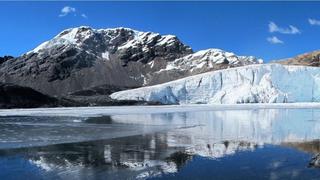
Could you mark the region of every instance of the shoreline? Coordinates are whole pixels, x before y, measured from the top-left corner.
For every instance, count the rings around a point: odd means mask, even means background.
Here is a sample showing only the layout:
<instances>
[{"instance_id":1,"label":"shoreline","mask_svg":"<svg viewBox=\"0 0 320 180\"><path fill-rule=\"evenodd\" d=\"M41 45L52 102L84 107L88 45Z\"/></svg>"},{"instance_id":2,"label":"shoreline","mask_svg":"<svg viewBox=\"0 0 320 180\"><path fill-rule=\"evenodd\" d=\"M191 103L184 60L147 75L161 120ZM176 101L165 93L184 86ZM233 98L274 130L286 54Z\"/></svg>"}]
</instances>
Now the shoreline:
<instances>
[{"instance_id":1,"label":"shoreline","mask_svg":"<svg viewBox=\"0 0 320 180\"><path fill-rule=\"evenodd\" d=\"M240 110L247 110L270 109L315 109L320 108L320 103L280 103L264 104L259 104L199 104L177 105L165 105L131 106L107 106L85 107L66 107L44 108L36 108L14 109L0 109L0 117L3 116L56 116L89 117L109 115L141 114L151 114L164 113L183 112L206 111Z\"/></svg>"}]
</instances>

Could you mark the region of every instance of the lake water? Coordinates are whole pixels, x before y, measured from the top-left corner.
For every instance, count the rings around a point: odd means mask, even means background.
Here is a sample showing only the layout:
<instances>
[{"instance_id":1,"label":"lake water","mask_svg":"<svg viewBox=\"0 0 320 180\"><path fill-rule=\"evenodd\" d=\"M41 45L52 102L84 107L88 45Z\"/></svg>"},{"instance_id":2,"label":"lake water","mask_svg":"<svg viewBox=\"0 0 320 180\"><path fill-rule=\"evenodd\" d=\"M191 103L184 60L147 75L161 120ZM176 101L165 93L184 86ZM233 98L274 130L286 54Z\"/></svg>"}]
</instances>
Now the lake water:
<instances>
[{"instance_id":1,"label":"lake water","mask_svg":"<svg viewBox=\"0 0 320 180\"><path fill-rule=\"evenodd\" d=\"M136 111L126 107L127 109L100 108L64 109L7 110L0 112L0 179L232 179L320 179L320 168L309 165L312 157L320 152L320 109L313 108L301 109L288 108L262 109L224 109L190 107L177 109L162 108L135 107Z\"/></svg>"}]
</instances>

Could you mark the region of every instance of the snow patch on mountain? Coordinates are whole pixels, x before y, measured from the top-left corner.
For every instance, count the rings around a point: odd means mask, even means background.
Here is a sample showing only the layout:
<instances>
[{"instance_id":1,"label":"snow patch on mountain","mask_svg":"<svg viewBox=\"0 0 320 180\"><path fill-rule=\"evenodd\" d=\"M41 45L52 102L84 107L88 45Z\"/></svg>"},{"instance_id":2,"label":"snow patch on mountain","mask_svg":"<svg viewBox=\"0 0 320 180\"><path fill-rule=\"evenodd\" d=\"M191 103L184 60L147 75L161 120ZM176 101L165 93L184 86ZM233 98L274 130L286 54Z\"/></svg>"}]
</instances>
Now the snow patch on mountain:
<instances>
[{"instance_id":1,"label":"snow patch on mountain","mask_svg":"<svg viewBox=\"0 0 320 180\"><path fill-rule=\"evenodd\" d=\"M93 33L91 28L84 26L82 26L78 28L73 28L67 29L63 31L56 36L52 39L41 44L33 50L28 52L29 53L33 52L34 53L38 53L45 49L49 49L57 46L68 45L72 44L75 45L79 45L80 39L83 41L92 35ZM87 31L81 31L81 29L87 29Z\"/></svg>"},{"instance_id":2,"label":"snow patch on mountain","mask_svg":"<svg viewBox=\"0 0 320 180\"><path fill-rule=\"evenodd\" d=\"M262 64L263 62L264 61L253 56L238 56L231 52L227 52L220 49L208 49L206 50L202 50L192 54L186 56L175 60L176 61L170 62L168 63L165 69L161 69L160 72L166 70L180 69L185 70L190 70L191 72L198 69L209 68L213 68L218 64L224 64L234 66L240 66L252 64Z\"/></svg>"},{"instance_id":3,"label":"snow patch on mountain","mask_svg":"<svg viewBox=\"0 0 320 180\"><path fill-rule=\"evenodd\" d=\"M159 33L145 32L135 31L134 29L134 38L131 40L122 45L123 46L118 47L118 50L120 50L132 48L137 48L142 47L142 49L144 52L148 52L149 50L148 46L152 46L151 45L156 47L159 46L172 46L177 41L177 37L173 35L165 35L161 36Z\"/></svg>"},{"instance_id":4,"label":"snow patch on mountain","mask_svg":"<svg viewBox=\"0 0 320 180\"><path fill-rule=\"evenodd\" d=\"M176 38L178 38L176 36L172 35L166 35L164 36L159 40L157 44L161 46L164 45L169 45L174 43Z\"/></svg>"},{"instance_id":5,"label":"snow patch on mountain","mask_svg":"<svg viewBox=\"0 0 320 180\"><path fill-rule=\"evenodd\" d=\"M320 102L320 68L299 66L285 66L278 64L258 64L216 71L201 74L158 85L146 87L130 90L117 92L111 95L112 99L123 100L139 100L160 102L164 104L226 104L249 103L277 103L300 102Z\"/></svg>"},{"instance_id":6,"label":"snow patch on mountain","mask_svg":"<svg viewBox=\"0 0 320 180\"><path fill-rule=\"evenodd\" d=\"M110 60L109 52L107 51L103 53L101 54L103 55L101 55L103 59Z\"/></svg>"}]
</instances>

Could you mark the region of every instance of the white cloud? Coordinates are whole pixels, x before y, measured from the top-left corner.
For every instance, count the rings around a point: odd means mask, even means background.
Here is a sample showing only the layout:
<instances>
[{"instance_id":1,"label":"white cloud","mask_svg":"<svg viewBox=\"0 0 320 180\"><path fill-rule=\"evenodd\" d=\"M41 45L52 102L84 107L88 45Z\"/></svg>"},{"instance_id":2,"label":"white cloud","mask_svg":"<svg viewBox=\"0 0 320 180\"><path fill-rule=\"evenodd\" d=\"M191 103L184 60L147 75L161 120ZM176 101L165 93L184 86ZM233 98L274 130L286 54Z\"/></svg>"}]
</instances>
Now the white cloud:
<instances>
[{"instance_id":1,"label":"white cloud","mask_svg":"<svg viewBox=\"0 0 320 180\"><path fill-rule=\"evenodd\" d=\"M268 37L267 40L269 43L274 44L283 44L284 42L276 37L277 36L271 36L273 37Z\"/></svg>"},{"instance_id":2,"label":"white cloud","mask_svg":"<svg viewBox=\"0 0 320 180\"><path fill-rule=\"evenodd\" d=\"M269 32L272 33L276 32L284 34L297 34L301 33L299 29L296 27L291 25L290 24L288 28L284 28L280 27L276 24L274 22L270 22L269 25Z\"/></svg>"},{"instance_id":3,"label":"white cloud","mask_svg":"<svg viewBox=\"0 0 320 180\"><path fill-rule=\"evenodd\" d=\"M59 16L59 17L63 17L68 15L69 14L74 14L75 16L76 9L72 7L68 6L66 6L62 8L60 13Z\"/></svg>"},{"instance_id":4,"label":"white cloud","mask_svg":"<svg viewBox=\"0 0 320 180\"><path fill-rule=\"evenodd\" d=\"M81 17L82 17L86 19L89 17L85 14L83 13L82 12Z\"/></svg>"},{"instance_id":5,"label":"white cloud","mask_svg":"<svg viewBox=\"0 0 320 180\"><path fill-rule=\"evenodd\" d=\"M69 15L69 14L73 14L75 16L79 15L80 11L79 13L76 9L76 8L68 6L66 6L62 8L60 13L59 16L59 17L63 17ZM88 17L86 14L82 13L81 12L80 16L83 18L87 19Z\"/></svg>"},{"instance_id":6,"label":"white cloud","mask_svg":"<svg viewBox=\"0 0 320 180\"><path fill-rule=\"evenodd\" d=\"M320 20L314 19L309 18L308 21L310 25L316 25L320 26Z\"/></svg>"}]
</instances>

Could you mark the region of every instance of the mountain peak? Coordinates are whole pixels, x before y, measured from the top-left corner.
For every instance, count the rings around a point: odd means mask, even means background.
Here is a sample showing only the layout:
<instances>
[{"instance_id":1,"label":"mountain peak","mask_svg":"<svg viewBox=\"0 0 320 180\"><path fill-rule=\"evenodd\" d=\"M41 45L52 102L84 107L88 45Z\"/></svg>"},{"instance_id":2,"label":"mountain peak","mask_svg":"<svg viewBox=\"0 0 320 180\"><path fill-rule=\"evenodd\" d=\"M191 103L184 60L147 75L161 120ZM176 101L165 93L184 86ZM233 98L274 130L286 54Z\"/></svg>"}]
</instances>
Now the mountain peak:
<instances>
[{"instance_id":1,"label":"mountain peak","mask_svg":"<svg viewBox=\"0 0 320 180\"><path fill-rule=\"evenodd\" d=\"M86 26L79 26L81 27L70 28L63 31L50 40L43 43L31 51L17 58L13 61L7 61L1 64L0 69L0 81L19 84L19 85L31 87L47 94L61 96L87 89L101 86L112 89L125 89L150 85L157 84L205 72L233 67L260 63L257 58L250 56L238 56L233 53L224 51L220 49L210 49L199 51L194 53L190 47L182 43L177 36L171 35L162 35L158 33L138 31L133 29L120 27L118 28L96 29Z\"/></svg>"},{"instance_id":2,"label":"mountain peak","mask_svg":"<svg viewBox=\"0 0 320 180\"><path fill-rule=\"evenodd\" d=\"M168 63L166 69L167 70L176 69L178 68L186 70L194 71L198 71L202 72L207 71L214 69L221 69L223 65L223 67L234 67L252 64L260 64L264 61L253 56L238 56L232 52L228 52L220 49L210 48L212 49L201 50L191 54L185 56Z\"/></svg>"},{"instance_id":3,"label":"mountain peak","mask_svg":"<svg viewBox=\"0 0 320 180\"><path fill-rule=\"evenodd\" d=\"M24 86L34 87L38 90L53 95L63 95L87 88L104 85L115 87L138 87L144 85L149 76L164 67L169 62L187 55L193 52L191 48L183 43L175 35L162 35L158 33L138 31L133 29L120 27L118 28L96 29L86 26L79 26L81 27L69 28L59 33L51 39L41 44L33 50L17 58L13 61L4 62L0 67L0 81L9 82L13 80ZM51 87L55 83L60 84L59 86ZM36 85L32 82L37 82Z\"/></svg>"},{"instance_id":4,"label":"mountain peak","mask_svg":"<svg viewBox=\"0 0 320 180\"><path fill-rule=\"evenodd\" d=\"M187 54L192 53L192 49L188 46L184 45L176 36L172 35L160 35L159 33L147 32L138 31L133 29L121 27L116 28L98 29L94 29L88 26L79 26L81 27L71 28L67 29L61 32L52 39L43 43L37 47L33 50L28 52L27 54L32 53L41 53L50 51L52 49L59 49L62 51L68 47L73 47L84 50L89 51L96 51L97 47L102 51L111 53L118 50L127 52L134 51L140 50L147 53L151 52L157 55L157 51L152 51L153 47L163 47L159 49L176 50L186 51Z\"/></svg>"}]
</instances>

